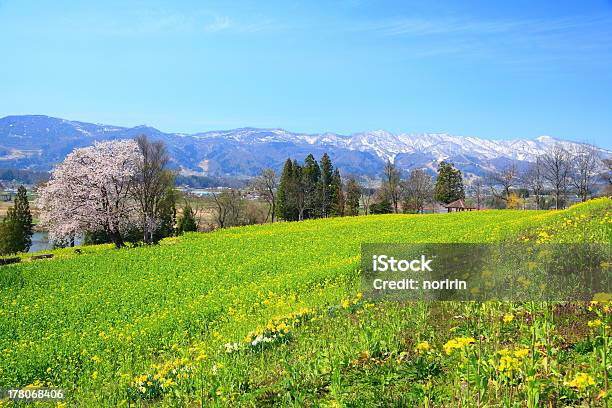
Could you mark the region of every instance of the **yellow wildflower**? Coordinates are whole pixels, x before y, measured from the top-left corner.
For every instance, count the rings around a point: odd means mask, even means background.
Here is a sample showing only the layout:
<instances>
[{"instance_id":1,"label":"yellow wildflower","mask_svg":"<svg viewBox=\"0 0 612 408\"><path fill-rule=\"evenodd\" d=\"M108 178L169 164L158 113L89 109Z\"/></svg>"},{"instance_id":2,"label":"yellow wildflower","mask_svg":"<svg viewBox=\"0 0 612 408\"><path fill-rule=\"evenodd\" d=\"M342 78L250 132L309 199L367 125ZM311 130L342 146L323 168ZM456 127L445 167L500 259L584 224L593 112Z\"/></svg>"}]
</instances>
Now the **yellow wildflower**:
<instances>
[{"instance_id":1,"label":"yellow wildflower","mask_svg":"<svg viewBox=\"0 0 612 408\"><path fill-rule=\"evenodd\" d=\"M461 350L465 348L471 344L475 343L476 340L472 337L460 337L453 339L449 340L443 347L445 352L450 355L454 350Z\"/></svg>"},{"instance_id":2,"label":"yellow wildflower","mask_svg":"<svg viewBox=\"0 0 612 408\"><path fill-rule=\"evenodd\" d=\"M503 319L504 323L508 323L513 321L514 319L514 315L512 314L505 314L503 317Z\"/></svg>"},{"instance_id":3,"label":"yellow wildflower","mask_svg":"<svg viewBox=\"0 0 612 408\"><path fill-rule=\"evenodd\" d=\"M514 352L515 357L519 358L523 358L527 356L528 355L530 350L527 348L521 348L523 349L519 349Z\"/></svg>"},{"instance_id":4,"label":"yellow wildflower","mask_svg":"<svg viewBox=\"0 0 612 408\"><path fill-rule=\"evenodd\" d=\"M430 351L432 348L430 344L426 341L425 341L418 343L415 348L415 350L417 353L421 353Z\"/></svg>"},{"instance_id":5,"label":"yellow wildflower","mask_svg":"<svg viewBox=\"0 0 612 408\"><path fill-rule=\"evenodd\" d=\"M500 362L497 368L501 373L510 374L520 369L521 362L518 358L507 355L505 355L500 358Z\"/></svg>"},{"instance_id":6,"label":"yellow wildflower","mask_svg":"<svg viewBox=\"0 0 612 408\"><path fill-rule=\"evenodd\" d=\"M596 319L594 320L588 321L587 326L593 328L599 327L602 325L602 321L600 319Z\"/></svg>"},{"instance_id":7,"label":"yellow wildflower","mask_svg":"<svg viewBox=\"0 0 612 408\"><path fill-rule=\"evenodd\" d=\"M595 385L595 382L591 376L586 373L577 373L574 378L574 379L568 382L567 384L571 387L575 388L579 390L583 390L591 386Z\"/></svg>"}]
</instances>

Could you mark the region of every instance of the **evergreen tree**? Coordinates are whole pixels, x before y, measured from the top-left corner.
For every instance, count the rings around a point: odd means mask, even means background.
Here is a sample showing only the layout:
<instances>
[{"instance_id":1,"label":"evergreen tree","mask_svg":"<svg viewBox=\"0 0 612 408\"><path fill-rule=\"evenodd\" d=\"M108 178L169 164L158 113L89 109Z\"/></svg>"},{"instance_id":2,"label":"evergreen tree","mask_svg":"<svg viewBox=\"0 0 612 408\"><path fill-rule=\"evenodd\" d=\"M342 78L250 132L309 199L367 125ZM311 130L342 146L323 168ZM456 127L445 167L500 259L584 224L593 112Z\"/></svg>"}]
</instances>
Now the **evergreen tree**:
<instances>
[{"instance_id":1,"label":"evergreen tree","mask_svg":"<svg viewBox=\"0 0 612 408\"><path fill-rule=\"evenodd\" d=\"M0 227L0 254L12 254L20 252L27 252L31 247L33 231L32 217L27 196L27 191L24 186L20 186L14 200L14 206L8 209L6 217Z\"/></svg>"},{"instance_id":2,"label":"evergreen tree","mask_svg":"<svg viewBox=\"0 0 612 408\"><path fill-rule=\"evenodd\" d=\"M341 176L339 171L336 167L332 176L330 192L331 192L331 212L330 212L332 216L344 216L345 210L345 200Z\"/></svg>"},{"instance_id":3,"label":"evergreen tree","mask_svg":"<svg viewBox=\"0 0 612 408\"><path fill-rule=\"evenodd\" d=\"M290 185L290 196L292 204L298 217L293 219L296 220L301 221L304 219L306 207L306 201L307 199L305 186L304 181L304 168L298 164L298 162L294 159L293 166L293 173L292 182Z\"/></svg>"},{"instance_id":4,"label":"evergreen tree","mask_svg":"<svg viewBox=\"0 0 612 408\"><path fill-rule=\"evenodd\" d=\"M182 210L182 213L178 221L177 229L179 233L194 232L198 230L195 214L191 206L186 202Z\"/></svg>"},{"instance_id":5,"label":"evergreen tree","mask_svg":"<svg viewBox=\"0 0 612 408\"><path fill-rule=\"evenodd\" d=\"M394 210L392 205L388 198L384 197L378 202L374 203L370 205L370 213L373 214L388 214L393 212Z\"/></svg>"},{"instance_id":6,"label":"evergreen tree","mask_svg":"<svg viewBox=\"0 0 612 408\"><path fill-rule=\"evenodd\" d=\"M459 199L464 199L465 195L462 177L461 173L458 169L454 168L453 164L442 161L438 168L438 175L436 181L434 194L437 201L447 204Z\"/></svg>"},{"instance_id":7,"label":"evergreen tree","mask_svg":"<svg viewBox=\"0 0 612 408\"><path fill-rule=\"evenodd\" d=\"M298 219L298 213L295 201L295 177L292 160L287 158L281 176L277 193L277 210L280 217L287 221L293 221Z\"/></svg>"},{"instance_id":8,"label":"evergreen tree","mask_svg":"<svg viewBox=\"0 0 612 408\"><path fill-rule=\"evenodd\" d=\"M317 193L317 188L321 175L321 171L319 165L312 154L310 154L305 158L302 174L302 179L305 196L305 205L304 218L316 218L320 208L321 207L319 197Z\"/></svg>"},{"instance_id":9,"label":"evergreen tree","mask_svg":"<svg viewBox=\"0 0 612 408\"><path fill-rule=\"evenodd\" d=\"M322 217L326 217L330 215L331 211L331 186L333 174L333 166L331 160L327 154L328 153L324 153L320 160L321 176L319 183L319 185L320 215Z\"/></svg>"},{"instance_id":10,"label":"evergreen tree","mask_svg":"<svg viewBox=\"0 0 612 408\"><path fill-rule=\"evenodd\" d=\"M175 235L176 231L175 226L177 222L176 215L176 194L173 188L169 188L164 197L160 203L159 216L159 224L154 235L154 242L159 242L161 239Z\"/></svg>"}]
</instances>

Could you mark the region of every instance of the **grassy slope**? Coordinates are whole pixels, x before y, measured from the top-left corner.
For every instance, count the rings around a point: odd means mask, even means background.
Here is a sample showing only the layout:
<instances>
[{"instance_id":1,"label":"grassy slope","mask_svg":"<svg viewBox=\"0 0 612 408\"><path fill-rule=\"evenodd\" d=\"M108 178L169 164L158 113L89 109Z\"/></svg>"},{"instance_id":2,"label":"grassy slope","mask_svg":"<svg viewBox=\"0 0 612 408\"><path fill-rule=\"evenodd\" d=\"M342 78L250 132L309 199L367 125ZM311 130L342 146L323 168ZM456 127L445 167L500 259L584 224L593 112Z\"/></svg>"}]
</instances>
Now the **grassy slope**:
<instances>
[{"instance_id":1,"label":"grassy slope","mask_svg":"<svg viewBox=\"0 0 612 408\"><path fill-rule=\"evenodd\" d=\"M76 391L75 400L99 397L127 398L125 388L133 376L146 371L152 361L166 360L174 356L189 356L194 345L213 355L221 344L242 339L245 334L275 315L285 314L301 306L313 307L336 304L357 291L360 242L486 242L514 235L534 237L541 228L550 231L555 240L609 240L610 200L599 200L561 212L509 211L488 211L442 215L388 215L311 221L230 229L208 234L193 234L165 241L160 247L109 251L5 267L0 270L0 352L0 386L26 385L37 380L67 387ZM313 345L303 344L303 353L325 349L324 337L317 337ZM565 221L570 216L578 220L572 226Z\"/></svg>"}]
</instances>

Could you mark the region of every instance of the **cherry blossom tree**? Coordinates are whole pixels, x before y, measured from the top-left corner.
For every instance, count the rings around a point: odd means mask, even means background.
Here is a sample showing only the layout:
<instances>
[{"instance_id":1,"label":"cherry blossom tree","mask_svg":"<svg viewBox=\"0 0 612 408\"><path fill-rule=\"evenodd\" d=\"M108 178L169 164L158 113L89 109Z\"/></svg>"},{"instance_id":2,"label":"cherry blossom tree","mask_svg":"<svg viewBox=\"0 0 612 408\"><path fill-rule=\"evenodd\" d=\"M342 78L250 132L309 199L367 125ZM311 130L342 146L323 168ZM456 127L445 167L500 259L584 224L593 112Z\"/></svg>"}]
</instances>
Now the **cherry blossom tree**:
<instances>
[{"instance_id":1,"label":"cherry blossom tree","mask_svg":"<svg viewBox=\"0 0 612 408\"><path fill-rule=\"evenodd\" d=\"M54 169L50 180L40 191L38 205L41 210L41 223L49 229L50 240L65 240L79 233L104 231L117 248L124 246L124 234L139 217L136 203L131 197L131 191L141 154L137 143L133 140L99 142L91 147L77 149L68 155L65 160Z\"/></svg>"}]
</instances>

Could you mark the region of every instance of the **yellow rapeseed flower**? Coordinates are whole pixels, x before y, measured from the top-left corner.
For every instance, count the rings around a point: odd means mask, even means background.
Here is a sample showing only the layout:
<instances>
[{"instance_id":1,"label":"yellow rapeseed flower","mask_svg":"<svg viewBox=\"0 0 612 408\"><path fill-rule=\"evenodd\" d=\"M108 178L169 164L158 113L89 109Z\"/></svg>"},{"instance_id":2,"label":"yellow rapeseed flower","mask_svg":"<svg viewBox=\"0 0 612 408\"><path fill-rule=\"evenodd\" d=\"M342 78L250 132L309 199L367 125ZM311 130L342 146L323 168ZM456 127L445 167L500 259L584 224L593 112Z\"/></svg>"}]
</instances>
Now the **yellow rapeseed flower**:
<instances>
[{"instance_id":1,"label":"yellow rapeseed flower","mask_svg":"<svg viewBox=\"0 0 612 408\"><path fill-rule=\"evenodd\" d=\"M516 371L520 371L521 362L518 358L508 355L504 355L500 358L500 362L496 369L505 374L510 374Z\"/></svg>"},{"instance_id":2,"label":"yellow rapeseed flower","mask_svg":"<svg viewBox=\"0 0 612 408\"><path fill-rule=\"evenodd\" d=\"M599 319L594 319L596 320L591 320L587 322L588 327L594 328L599 327L602 325L602 321Z\"/></svg>"},{"instance_id":3,"label":"yellow rapeseed flower","mask_svg":"<svg viewBox=\"0 0 612 408\"><path fill-rule=\"evenodd\" d=\"M421 353L430 351L432 348L430 344L426 341L425 341L418 343L415 348L415 350L417 353Z\"/></svg>"},{"instance_id":4,"label":"yellow rapeseed flower","mask_svg":"<svg viewBox=\"0 0 612 408\"><path fill-rule=\"evenodd\" d=\"M577 373L573 379L567 383L571 387L575 388L579 390L583 390L591 386L595 385L595 381L593 379L589 374L585 373Z\"/></svg>"},{"instance_id":5,"label":"yellow rapeseed flower","mask_svg":"<svg viewBox=\"0 0 612 408\"><path fill-rule=\"evenodd\" d=\"M449 355L455 350L461 350L465 348L471 344L475 343L476 340L472 337L457 337L459 338L452 339L445 343L443 347L445 352Z\"/></svg>"},{"instance_id":6,"label":"yellow rapeseed flower","mask_svg":"<svg viewBox=\"0 0 612 408\"><path fill-rule=\"evenodd\" d=\"M528 355L530 350L527 348L524 348L516 350L514 352L515 357L519 358L523 358L527 356Z\"/></svg>"}]
</instances>

